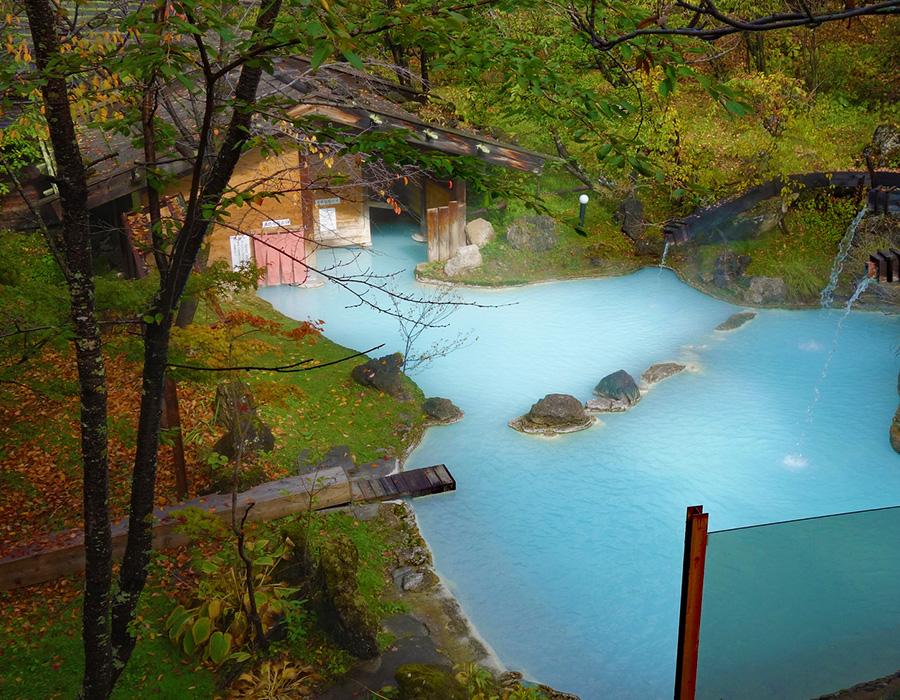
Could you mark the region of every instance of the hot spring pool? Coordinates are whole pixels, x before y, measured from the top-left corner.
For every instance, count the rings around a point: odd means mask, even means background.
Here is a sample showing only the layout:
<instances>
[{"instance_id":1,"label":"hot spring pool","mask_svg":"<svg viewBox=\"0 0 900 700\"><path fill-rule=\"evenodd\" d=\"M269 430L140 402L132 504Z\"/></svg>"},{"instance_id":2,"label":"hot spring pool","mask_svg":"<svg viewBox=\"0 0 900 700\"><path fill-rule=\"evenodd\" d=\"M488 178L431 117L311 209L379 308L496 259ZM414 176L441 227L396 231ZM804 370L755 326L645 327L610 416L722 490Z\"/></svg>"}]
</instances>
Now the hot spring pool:
<instances>
[{"instance_id":1,"label":"hot spring pool","mask_svg":"<svg viewBox=\"0 0 900 700\"><path fill-rule=\"evenodd\" d=\"M686 287L670 271L644 270L626 277L553 283L498 291L461 290L461 298L494 308L461 307L432 338L470 332L470 343L412 376L427 394L449 397L466 412L463 422L431 429L407 463L412 467L445 462L458 481L457 493L416 501L416 512L438 570L479 631L507 666L583 698L671 698L677 630L685 506L704 504L712 530L900 503L900 457L891 450L886 434L896 403L898 318L874 313L852 313L846 321L826 377L821 378L841 311L761 311L755 321L732 333L716 333L712 329L738 309ZM570 393L586 401L599 378L622 367L637 378L650 364L671 360L686 362L692 369L654 386L631 412L602 416L602 425L554 439L527 436L511 430L506 423L548 392ZM365 307L345 308L357 299L335 284L316 289L264 288L259 294L288 317L324 319L327 336L357 350L385 342L384 353L402 349L396 320ZM413 267L426 256L424 246L410 240L411 226L399 224L375 229L375 251L336 251L345 271L402 272L394 283L403 292L434 293L413 281ZM808 417L817 382L820 398Z\"/></svg>"}]
</instances>

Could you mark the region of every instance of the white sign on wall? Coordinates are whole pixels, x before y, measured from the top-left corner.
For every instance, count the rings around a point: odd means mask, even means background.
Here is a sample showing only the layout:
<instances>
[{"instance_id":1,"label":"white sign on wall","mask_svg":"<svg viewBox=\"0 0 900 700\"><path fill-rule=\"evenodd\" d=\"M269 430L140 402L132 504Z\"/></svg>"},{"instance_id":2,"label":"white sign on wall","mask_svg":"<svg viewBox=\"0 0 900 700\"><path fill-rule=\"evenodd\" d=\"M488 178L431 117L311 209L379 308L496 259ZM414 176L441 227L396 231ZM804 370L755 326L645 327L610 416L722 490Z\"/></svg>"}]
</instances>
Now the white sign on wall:
<instances>
[{"instance_id":1,"label":"white sign on wall","mask_svg":"<svg viewBox=\"0 0 900 700\"><path fill-rule=\"evenodd\" d=\"M252 260L250 237L245 235L235 235L230 237L232 267L233 271L237 271L241 268L250 264Z\"/></svg>"},{"instance_id":2,"label":"white sign on wall","mask_svg":"<svg viewBox=\"0 0 900 700\"><path fill-rule=\"evenodd\" d=\"M287 227L291 225L291 219L280 219L278 220L264 220L262 223L262 228L265 229L274 228Z\"/></svg>"},{"instance_id":3,"label":"white sign on wall","mask_svg":"<svg viewBox=\"0 0 900 700\"><path fill-rule=\"evenodd\" d=\"M324 198L315 200L316 206L320 207L335 206L341 204L341 199L338 197L333 197L331 198Z\"/></svg>"},{"instance_id":4,"label":"white sign on wall","mask_svg":"<svg viewBox=\"0 0 900 700\"><path fill-rule=\"evenodd\" d=\"M329 232L330 233L337 233L337 227L336 208L319 208L319 224L320 230Z\"/></svg>"}]
</instances>

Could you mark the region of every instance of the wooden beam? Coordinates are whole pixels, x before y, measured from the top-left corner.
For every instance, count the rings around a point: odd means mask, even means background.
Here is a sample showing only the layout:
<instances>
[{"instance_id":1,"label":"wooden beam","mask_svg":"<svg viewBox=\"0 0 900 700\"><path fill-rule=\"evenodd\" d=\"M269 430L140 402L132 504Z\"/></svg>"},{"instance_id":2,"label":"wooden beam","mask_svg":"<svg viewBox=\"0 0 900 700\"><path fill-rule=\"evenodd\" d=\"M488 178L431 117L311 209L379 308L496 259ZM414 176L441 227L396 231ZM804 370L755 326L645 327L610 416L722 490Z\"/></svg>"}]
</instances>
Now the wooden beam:
<instances>
[{"instance_id":1,"label":"wooden beam","mask_svg":"<svg viewBox=\"0 0 900 700\"><path fill-rule=\"evenodd\" d=\"M674 699L679 700L694 700L696 690L703 588L708 532L708 514L703 513L703 506L692 506L687 508L686 518L682 584Z\"/></svg>"},{"instance_id":2,"label":"wooden beam","mask_svg":"<svg viewBox=\"0 0 900 700\"><path fill-rule=\"evenodd\" d=\"M426 210L427 228L427 242L428 258L429 262L441 259L438 242L438 230L439 220L437 208L431 208Z\"/></svg>"},{"instance_id":3,"label":"wooden beam","mask_svg":"<svg viewBox=\"0 0 900 700\"><path fill-rule=\"evenodd\" d=\"M449 212L449 208L445 206L437 208L438 215L437 226L438 259L442 261L448 260L450 256L449 228L450 224Z\"/></svg>"},{"instance_id":4,"label":"wooden beam","mask_svg":"<svg viewBox=\"0 0 900 700\"><path fill-rule=\"evenodd\" d=\"M466 244L465 237L465 223L460 221L460 204L455 200L451 200L448 204L448 214L449 224L448 239L449 243L448 248L448 258L454 256L458 250Z\"/></svg>"}]
</instances>

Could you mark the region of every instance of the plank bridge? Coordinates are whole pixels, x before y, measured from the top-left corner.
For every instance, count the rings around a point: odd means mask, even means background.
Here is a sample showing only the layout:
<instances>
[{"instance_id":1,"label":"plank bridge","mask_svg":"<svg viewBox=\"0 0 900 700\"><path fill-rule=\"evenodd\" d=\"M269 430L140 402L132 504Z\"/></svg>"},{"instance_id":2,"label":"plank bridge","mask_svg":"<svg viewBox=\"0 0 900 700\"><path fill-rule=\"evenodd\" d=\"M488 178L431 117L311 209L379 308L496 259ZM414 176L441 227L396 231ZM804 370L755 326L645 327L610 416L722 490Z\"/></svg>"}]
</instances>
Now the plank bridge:
<instances>
[{"instance_id":1,"label":"plank bridge","mask_svg":"<svg viewBox=\"0 0 900 700\"><path fill-rule=\"evenodd\" d=\"M342 468L336 467L265 483L238 494L235 509L240 519L249 507L248 521L270 520L310 510L322 510L354 503L373 502L442 493L455 490L456 482L446 466L441 464L376 478L350 479ZM63 576L81 573L84 569L84 538L82 529L74 529L51 534L43 539L30 542L0 560L0 591L41 583ZM153 546L158 549L186 545L191 541L181 526L186 510L198 510L214 515L230 525L232 517L232 497L230 493L199 497L154 511ZM127 517L112 526L113 555L116 560L122 558L127 540L128 522Z\"/></svg>"}]
</instances>

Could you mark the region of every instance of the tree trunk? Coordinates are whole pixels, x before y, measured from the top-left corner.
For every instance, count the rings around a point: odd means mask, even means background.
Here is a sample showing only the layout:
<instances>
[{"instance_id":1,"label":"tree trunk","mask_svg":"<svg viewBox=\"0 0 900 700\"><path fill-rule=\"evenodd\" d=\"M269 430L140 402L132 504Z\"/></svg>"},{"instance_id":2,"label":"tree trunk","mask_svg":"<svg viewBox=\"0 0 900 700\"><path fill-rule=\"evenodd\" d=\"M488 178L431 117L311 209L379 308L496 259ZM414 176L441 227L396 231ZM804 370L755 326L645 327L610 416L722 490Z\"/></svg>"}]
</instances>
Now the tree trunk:
<instances>
[{"instance_id":1,"label":"tree trunk","mask_svg":"<svg viewBox=\"0 0 900 700\"><path fill-rule=\"evenodd\" d=\"M81 695L88 700L108 697L111 687L112 663L110 640L109 602L112 554L108 499L107 398L101 336L96 317L89 233L86 175L70 111L66 77L47 67L55 66L60 55L55 12L47 0L26 0L25 6L34 45L37 68L43 73L42 96L56 164L56 179L63 211L61 234L51 234L51 247L61 251L70 299L81 408L81 447L83 467L83 489L85 576L82 627L85 668Z\"/></svg>"},{"instance_id":2,"label":"tree trunk","mask_svg":"<svg viewBox=\"0 0 900 700\"><path fill-rule=\"evenodd\" d=\"M152 514L155 489L164 381L173 316L212 222L204 217L204 212L217 207L228 184L251 131L252 111L262 73L261 64L244 63L233 96L234 109L222 145L209 172L205 174L202 190L194 195L188 205L184 223L177 237L170 257L168 273L163 281L150 314L158 317L157 321L146 326L142 394L132 486L128 537L119 578L119 592L112 613L112 642L116 663L113 680L118 678L128 661L136 642L129 630L146 580L152 540ZM282 0L261 4L254 31L257 46L261 46L272 29L282 6ZM208 81L206 89L210 100L216 85ZM199 157L194 167L202 167L203 159ZM208 137L208 133L200 133L201 142Z\"/></svg>"}]
</instances>

